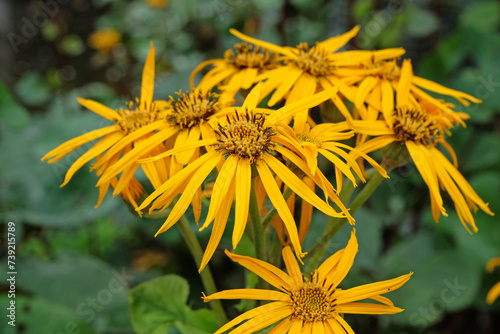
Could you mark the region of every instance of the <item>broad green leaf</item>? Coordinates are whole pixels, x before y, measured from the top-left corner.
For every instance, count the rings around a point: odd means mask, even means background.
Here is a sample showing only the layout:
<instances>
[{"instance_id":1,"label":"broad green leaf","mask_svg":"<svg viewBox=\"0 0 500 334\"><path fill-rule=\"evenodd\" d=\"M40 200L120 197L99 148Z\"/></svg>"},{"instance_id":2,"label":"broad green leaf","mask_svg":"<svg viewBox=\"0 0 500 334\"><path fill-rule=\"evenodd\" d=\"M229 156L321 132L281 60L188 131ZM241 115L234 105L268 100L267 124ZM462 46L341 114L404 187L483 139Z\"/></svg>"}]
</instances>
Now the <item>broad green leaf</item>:
<instances>
[{"instance_id":1,"label":"broad green leaf","mask_svg":"<svg viewBox=\"0 0 500 334\"><path fill-rule=\"evenodd\" d=\"M134 328L138 334L162 333L166 333L172 328L177 328L182 334L187 333L197 333L195 334L211 333L217 329L217 325L214 318L213 313L208 310L201 310L193 311L186 304L189 292L189 287L187 282L184 278L174 275L168 275L139 284L129 292L129 297L131 317Z\"/></svg>"},{"instance_id":2,"label":"broad green leaf","mask_svg":"<svg viewBox=\"0 0 500 334\"><path fill-rule=\"evenodd\" d=\"M13 97L5 85L0 81L0 125L3 125L11 127L14 129L20 129L24 127L28 124L30 120L30 116L27 110L20 105Z\"/></svg>"},{"instance_id":3,"label":"broad green leaf","mask_svg":"<svg viewBox=\"0 0 500 334\"><path fill-rule=\"evenodd\" d=\"M500 4L496 1L481 1L470 4L463 10L463 14L460 19L460 23L464 26L473 28L485 33L497 31L500 20Z\"/></svg>"}]
</instances>

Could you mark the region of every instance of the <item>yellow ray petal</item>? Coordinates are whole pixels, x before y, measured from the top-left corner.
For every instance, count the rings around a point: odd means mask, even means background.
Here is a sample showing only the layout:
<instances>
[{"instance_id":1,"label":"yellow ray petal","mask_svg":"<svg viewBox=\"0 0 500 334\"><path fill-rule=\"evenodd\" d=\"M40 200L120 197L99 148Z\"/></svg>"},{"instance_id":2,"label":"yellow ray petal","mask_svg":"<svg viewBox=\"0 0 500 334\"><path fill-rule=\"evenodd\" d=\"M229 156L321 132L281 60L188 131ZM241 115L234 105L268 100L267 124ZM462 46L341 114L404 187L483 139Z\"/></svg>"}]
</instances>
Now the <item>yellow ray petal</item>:
<instances>
[{"instance_id":1,"label":"yellow ray petal","mask_svg":"<svg viewBox=\"0 0 500 334\"><path fill-rule=\"evenodd\" d=\"M77 101L83 106L97 114L109 120L113 121L117 121L121 119L120 115L114 110L98 102L91 100L81 98L77 98Z\"/></svg>"},{"instance_id":2,"label":"yellow ray petal","mask_svg":"<svg viewBox=\"0 0 500 334\"><path fill-rule=\"evenodd\" d=\"M287 305L288 306L283 306L274 308L266 312L262 312L258 315L254 317L230 332L232 334L247 334L254 333L282 319L291 315L293 311L291 307Z\"/></svg>"},{"instance_id":3,"label":"yellow ray petal","mask_svg":"<svg viewBox=\"0 0 500 334\"><path fill-rule=\"evenodd\" d=\"M288 246L282 249L282 256L287 269L287 271L290 277L294 280L296 284L300 284L303 283L303 278L298 264L294 256L290 247L291 246Z\"/></svg>"},{"instance_id":4,"label":"yellow ray petal","mask_svg":"<svg viewBox=\"0 0 500 334\"><path fill-rule=\"evenodd\" d=\"M238 164L236 174L235 203L235 217L234 228L232 238L232 245L234 250L236 248L242 236L246 226L248 218L251 186L251 165L248 159L241 159Z\"/></svg>"},{"instance_id":5,"label":"yellow ray petal","mask_svg":"<svg viewBox=\"0 0 500 334\"><path fill-rule=\"evenodd\" d=\"M334 317L337 322L341 325L348 334L355 334L354 332L348 323L344 320L342 316L335 314L334 313Z\"/></svg>"},{"instance_id":6,"label":"yellow ray petal","mask_svg":"<svg viewBox=\"0 0 500 334\"><path fill-rule=\"evenodd\" d=\"M416 85L423 88L434 92L439 94L451 96L457 98L458 100L463 99L469 100L475 103L480 103L483 101L470 95L460 91L448 88L444 86L430 80L416 76L412 77L412 82ZM468 106L468 103L462 103Z\"/></svg>"},{"instance_id":7,"label":"yellow ray petal","mask_svg":"<svg viewBox=\"0 0 500 334\"><path fill-rule=\"evenodd\" d=\"M243 76L241 84L241 88L245 89L249 89L256 81L256 78L258 74L258 69L256 68L246 68L241 72L243 72Z\"/></svg>"},{"instance_id":8,"label":"yellow ray petal","mask_svg":"<svg viewBox=\"0 0 500 334\"><path fill-rule=\"evenodd\" d=\"M337 300L338 305L345 304L373 297L379 295L387 293L396 289L400 287L408 281L413 273L409 274L403 275L393 279L384 281L367 284L344 290L337 290L335 293Z\"/></svg>"},{"instance_id":9,"label":"yellow ray petal","mask_svg":"<svg viewBox=\"0 0 500 334\"><path fill-rule=\"evenodd\" d=\"M294 219L288 208L287 204L282 195L269 169L266 164L268 160L272 160L270 159L272 158L266 159L266 163L261 163L256 165L258 173L261 178L267 194L273 205L276 209L284 224L289 234L291 243L294 248L297 257L301 258L305 255L302 251L298 234ZM281 176L279 176L282 180ZM293 191L293 187L291 187Z\"/></svg>"},{"instance_id":10,"label":"yellow ray petal","mask_svg":"<svg viewBox=\"0 0 500 334\"><path fill-rule=\"evenodd\" d=\"M287 66L286 80L282 81L280 85L279 85L274 93L268 103L269 106L274 106L278 102L283 99L286 94L289 93L292 87L303 73L302 70L293 66Z\"/></svg>"},{"instance_id":11,"label":"yellow ray petal","mask_svg":"<svg viewBox=\"0 0 500 334\"><path fill-rule=\"evenodd\" d=\"M410 60L405 60L401 68L401 72L397 88L396 103L397 107L403 107L408 105L410 89L411 84L413 76L413 72L411 62Z\"/></svg>"},{"instance_id":12,"label":"yellow ray petal","mask_svg":"<svg viewBox=\"0 0 500 334\"><path fill-rule=\"evenodd\" d=\"M159 196L163 194L168 194L171 190L176 188L175 186L182 183L186 180L190 179L192 174L196 172L202 166L206 164L213 159L217 159L218 161L224 157L215 152L208 152L197 159L191 163L185 168L178 173L177 173L166 182L163 184L146 198L139 208L140 211L146 207Z\"/></svg>"},{"instance_id":13,"label":"yellow ray petal","mask_svg":"<svg viewBox=\"0 0 500 334\"><path fill-rule=\"evenodd\" d=\"M253 110L257 107L261 99L261 96L263 84L262 82L259 82L249 93L245 99L242 106L243 109Z\"/></svg>"},{"instance_id":14,"label":"yellow ray petal","mask_svg":"<svg viewBox=\"0 0 500 334\"><path fill-rule=\"evenodd\" d=\"M339 263L339 262L342 258L344 253L344 249L341 249L326 259L320 266L317 270L318 278L318 282L322 283L326 278L332 275L337 271L336 269Z\"/></svg>"},{"instance_id":15,"label":"yellow ray petal","mask_svg":"<svg viewBox=\"0 0 500 334\"><path fill-rule=\"evenodd\" d=\"M205 302L217 299L243 299L258 300L277 301L290 302L290 296L289 294L274 290L258 289L232 289L214 293L211 295L204 298Z\"/></svg>"},{"instance_id":16,"label":"yellow ray petal","mask_svg":"<svg viewBox=\"0 0 500 334\"><path fill-rule=\"evenodd\" d=\"M334 319L330 318L329 317L326 321L327 325L329 328L331 334L345 334L346 332L344 328L339 324L339 322Z\"/></svg>"},{"instance_id":17,"label":"yellow ray petal","mask_svg":"<svg viewBox=\"0 0 500 334\"><path fill-rule=\"evenodd\" d=\"M216 142L216 138L209 138L211 139L206 139L200 140L194 143L188 144L172 149L157 156L148 158L142 159L137 162L141 163L145 163L154 161L159 160L171 155L188 150L199 147L206 146L210 145Z\"/></svg>"},{"instance_id":18,"label":"yellow ray petal","mask_svg":"<svg viewBox=\"0 0 500 334\"><path fill-rule=\"evenodd\" d=\"M352 230L350 239L347 245L337 266L337 270L334 275L326 277L326 281L325 286L329 286L332 285L332 289L336 288L340 282L342 282L348 273L352 266L354 261L355 256L358 250L358 244L357 239L355 233L355 229Z\"/></svg>"},{"instance_id":19,"label":"yellow ray petal","mask_svg":"<svg viewBox=\"0 0 500 334\"><path fill-rule=\"evenodd\" d=\"M71 166L66 173L65 178L61 186L62 187L67 184L75 173L84 165L89 161L108 149L122 138L122 133L111 133L103 138L98 142L90 149L76 160Z\"/></svg>"},{"instance_id":20,"label":"yellow ray petal","mask_svg":"<svg viewBox=\"0 0 500 334\"><path fill-rule=\"evenodd\" d=\"M487 262L486 269L489 273L492 273L494 271L495 267L500 266L500 257L496 257L491 259Z\"/></svg>"},{"instance_id":21,"label":"yellow ray petal","mask_svg":"<svg viewBox=\"0 0 500 334\"><path fill-rule=\"evenodd\" d=\"M297 81L291 90L287 98L286 104L290 104L294 102L308 97L313 96L316 91L317 87L317 78L307 73L303 73ZM296 132L300 133L305 131L308 125L307 124L309 113L309 109L304 109L304 110L296 114L294 118L294 128Z\"/></svg>"},{"instance_id":22,"label":"yellow ray petal","mask_svg":"<svg viewBox=\"0 0 500 334\"><path fill-rule=\"evenodd\" d=\"M144 66L142 78L141 95L140 101L142 105L148 106L152 103L153 97L154 88L155 68L155 49L152 42L150 44L150 49Z\"/></svg>"},{"instance_id":23,"label":"yellow ray petal","mask_svg":"<svg viewBox=\"0 0 500 334\"><path fill-rule=\"evenodd\" d=\"M384 118L384 119L389 125L392 129L393 117L392 117L394 110L394 91L391 84L386 80L382 80L381 82L382 96L382 111Z\"/></svg>"},{"instance_id":24,"label":"yellow ray petal","mask_svg":"<svg viewBox=\"0 0 500 334\"><path fill-rule=\"evenodd\" d=\"M271 330L268 334L279 334L288 333L288 330L289 332L291 325L291 321L288 319L286 319L282 321Z\"/></svg>"},{"instance_id":25,"label":"yellow ray petal","mask_svg":"<svg viewBox=\"0 0 500 334\"><path fill-rule=\"evenodd\" d=\"M274 52L278 54L282 54L287 56L291 58L296 58L296 55L290 51L285 48L282 47L271 43L259 40L243 34L234 29L229 29L230 33L239 38L250 43L257 45Z\"/></svg>"},{"instance_id":26,"label":"yellow ray petal","mask_svg":"<svg viewBox=\"0 0 500 334\"><path fill-rule=\"evenodd\" d=\"M218 62L215 60L205 60L196 67L195 68L190 75L189 81L191 90L193 90L195 89L194 80L195 76L202 70L209 65Z\"/></svg>"},{"instance_id":27,"label":"yellow ray petal","mask_svg":"<svg viewBox=\"0 0 500 334\"><path fill-rule=\"evenodd\" d=\"M117 125L113 125L100 129L94 130L79 136L67 141L56 148L47 153L41 160L44 161L52 157L47 163L53 163L58 161L71 152L75 150L83 145L96 139L107 135L120 129Z\"/></svg>"},{"instance_id":28,"label":"yellow ray petal","mask_svg":"<svg viewBox=\"0 0 500 334\"><path fill-rule=\"evenodd\" d=\"M370 303L361 303L358 302L354 303L349 303L336 306L336 311L340 313L355 314L393 314L398 313L403 311L403 309L396 307L392 307L385 305L376 304Z\"/></svg>"},{"instance_id":29,"label":"yellow ray petal","mask_svg":"<svg viewBox=\"0 0 500 334\"><path fill-rule=\"evenodd\" d=\"M192 176L186 187L183 191L181 196L174 207L172 209L167 219L160 229L156 232L155 236L164 232L177 222L187 209L196 191L201 185L208 175L215 167L219 161L219 157L215 157L209 160L208 160L206 164L202 165Z\"/></svg>"},{"instance_id":30,"label":"yellow ray petal","mask_svg":"<svg viewBox=\"0 0 500 334\"><path fill-rule=\"evenodd\" d=\"M335 86L324 90L307 98L305 98L285 106L277 110L267 117L267 122L271 124L278 123L292 116L298 112L311 108L320 104L328 99L333 97L338 91L338 87Z\"/></svg>"},{"instance_id":31,"label":"yellow ray petal","mask_svg":"<svg viewBox=\"0 0 500 334\"><path fill-rule=\"evenodd\" d=\"M136 145L134 145L134 148L122 157L114 164L107 168L102 177L102 182L106 182L113 177L117 175L129 164L140 159L141 158L170 137L177 133L176 128L167 128L163 130L142 141Z\"/></svg>"},{"instance_id":32,"label":"yellow ray petal","mask_svg":"<svg viewBox=\"0 0 500 334\"><path fill-rule=\"evenodd\" d=\"M355 107L359 110L361 110L365 108L364 104L366 101L368 95L378 83L379 82L378 78L370 76L364 79L359 86L356 92L355 100L354 101Z\"/></svg>"},{"instance_id":33,"label":"yellow ray petal","mask_svg":"<svg viewBox=\"0 0 500 334\"><path fill-rule=\"evenodd\" d=\"M200 228L200 232L207 227L212 221L215 217L222 203L227 200L226 196L227 196L230 186L233 181L235 174L236 168L238 164L238 157L230 155L224 163L218 175L213 188L212 195L210 202L209 210L204 225ZM230 197L234 197L231 194Z\"/></svg>"},{"instance_id":34,"label":"yellow ray petal","mask_svg":"<svg viewBox=\"0 0 500 334\"><path fill-rule=\"evenodd\" d=\"M299 196L303 199L307 201L326 214L334 217L343 216L338 213L329 205L323 201L314 193L292 172L288 168L275 158L270 155L265 155L265 160L268 166L282 179L285 184L289 187Z\"/></svg>"},{"instance_id":35,"label":"yellow ray petal","mask_svg":"<svg viewBox=\"0 0 500 334\"><path fill-rule=\"evenodd\" d=\"M264 261L256 259L246 256L239 255L231 253L226 250L225 252L233 261L238 263L256 274L260 277L265 280L270 284L281 290L285 289L289 290L291 286L293 286L294 282L289 276L280 269Z\"/></svg>"},{"instance_id":36,"label":"yellow ray petal","mask_svg":"<svg viewBox=\"0 0 500 334\"><path fill-rule=\"evenodd\" d=\"M487 303L491 305L500 295L500 282L498 282L491 288L487 294L486 301Z\"/></svg>"},{"instance_id":37,"label":"yellow ray petal","mask_svg":"<svg viewBox=\"0 0 500 334\"><path fill-rule=\"evenodd\" d=\"M199 270L200 273L207 264L211 258L216 249L219 244L226 226L233 199L234 187L234 179L230 181L229 191L231 194L227 200L222 202L217 213L210 238L202 259Z\"/></svg>"},{"instance_id":38,"label":"yellow ray petal","mask_svg":"<svg viewBox=\"0 0 500 334\"><path fill-rule=\"evenodd\" d=\"M291 327L288 334L300 334L302 330L302 326L303 322L301 319L293 318L292 317L291 322L292 322Z\"/></svg>"},{"instance_id":39,"label":"yellow ray petal","mask_svg":"<svg viewBox=\"0 0 500 334\"><path fill-rule=\"evenodd\" d=\"M406 144L408 151L421 175L428 187L430 192L430 196L434 198L435 203L439 206L440 210L443 215L447 216L446 212L443 206L443 201L439 189L439 185L437 177L436 172L430 165L430 161L434 160L435 158L434 154L425 147L422 146L410 141L407 141Z\"/></svg>"},{"instance_id":40,"label":"yellow ray petal","mask_svg":"<svg viewBox=\"0 0 500 334\"><path fill-rule=\"evenodd\" d=\"M322 48L323 48L329 52L334 52L338 50L338 49L342 47L353 38L356 36L361 26L357 25L349 31L345 33L338 36L332 37L322 42L319 42L318 45Z\"/></svg>"},{"instance_id":41,"label":"yellow ray petal","mask_svg":"<svg viewBox=\"0 0 500 334\"><path fill-rule=\"evenodd\" d=\"M240 315L227 323L223 326L216 332L213 334L220 334L225 332L231 328L237 325L246 320L251 319L260 315L264 313L268 313L274 309L281 308L285 305L283 302L274 302L257 307ZM227 292L226 290L221 292Z\"/></svg>"}]
</instances>

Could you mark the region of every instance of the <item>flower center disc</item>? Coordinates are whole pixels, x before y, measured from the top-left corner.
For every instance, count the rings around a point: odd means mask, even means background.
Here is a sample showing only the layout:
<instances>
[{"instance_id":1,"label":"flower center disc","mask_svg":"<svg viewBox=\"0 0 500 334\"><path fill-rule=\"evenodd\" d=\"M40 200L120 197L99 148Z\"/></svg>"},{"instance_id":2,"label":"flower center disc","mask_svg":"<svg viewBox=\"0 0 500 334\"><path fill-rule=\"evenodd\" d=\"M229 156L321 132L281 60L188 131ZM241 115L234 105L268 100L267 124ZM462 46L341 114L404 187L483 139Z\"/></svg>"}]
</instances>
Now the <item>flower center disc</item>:
<instances>
[{"instance_id":1,"label":"flower center disc","mask_svg":"<svg viewBox=\"0 0 500 334\"><path fill-rule=\"evenodd\" d=\"M127 105L128 109L121 108L117 111L121 117L121 120L117 122L118 124L125 133L128 134L132 132L157 120L158 110L154 102L149 107L137 105L134 109L134 103L130 101Z\"/></svg>"},{"instance_id":2,"label":"flower center disc","mask_svg":"<svg viewBox=\"0 0 500 334\"><path fill-rule=\"evenodd\" d=\"M323 321L331 317L334 311L334 299L331 297L329 292L322 286L317 283L309 282L304 284L301 288L291 292L292 306L294 310L293 316L304 321Z\"/></svg>"},{"instance_id":3,"label":"flower center disc","mask_svg":"<svg viewBox=\"0 0 500 334\"><path fill-rule=\"evenodd\" d=\"M328 58L327 52L317 46L317 45L310 49L307 43L302 43L297 46L298 51L299 49L298 59L293 60L293 64L302 70L312 75L312 76L319 77L329 75L333 73L334 67L331 62Z\"/></svg>"},{"instance_id":4,"label":"flower center disc","mask_svg":"<svg viewBox=\"0 0 500 334\"><path fill-rule=\"evenodd\" d=\"M224 57L227 63L234 65L240 69L249 67L254 68L258 68L263 69L268 68L269 65L276 63L274 55L267 50L263 50L258 46L255 47L249 44L245 43L237 43L235 45L236 53L230 49L225 51Z\"/></svg>"},{"instance_id":5,"label":"flower center disc","mask_svg":"<svg viewBox=\"0 0 500 334\"><path fill-rule=\"evenodd\" d=\"M218 147L215 149L222 152L227 155L235 155L242 159L249 159L251 163L261 159L262 155L272 150L274 146L271 140L274 133L271 127L264 127L265 116L261 115L256 115L252 112L248 112L242 115L236 113L232 118L227 117L228 125L222 125L220 123L215 131L217 138L217 142L213 145Z\"/></svg>"},{"instance_id":6,"label":"flower center disc","mask_svg":"<svg viewBox=\"0 0 500 334\"><path fill-rule=\"evenodd\" d=\"M177 93L178 97L176 101L171 95L169 102L171 111L167 117L168 122L183 129L192 127L206 121L221 109L221 104L218 99L218 94L214 93L203 93L200 89L196 89L192 92L183 93L179 92Z\"/></svg>"},{"instance_id":7,"label":"flower center disc","mask_svg":"<svg viewBox=\"0 0 500 334\"><path fill-rule=\"evenodd\" d=\"M398 141L411 141L425 145L430 145L435 146L442 137L443 135L441 130L432 117L419 109L398 108L395 112L395 121L393 127L396 137Z\"/></svg>"}]
</instances>

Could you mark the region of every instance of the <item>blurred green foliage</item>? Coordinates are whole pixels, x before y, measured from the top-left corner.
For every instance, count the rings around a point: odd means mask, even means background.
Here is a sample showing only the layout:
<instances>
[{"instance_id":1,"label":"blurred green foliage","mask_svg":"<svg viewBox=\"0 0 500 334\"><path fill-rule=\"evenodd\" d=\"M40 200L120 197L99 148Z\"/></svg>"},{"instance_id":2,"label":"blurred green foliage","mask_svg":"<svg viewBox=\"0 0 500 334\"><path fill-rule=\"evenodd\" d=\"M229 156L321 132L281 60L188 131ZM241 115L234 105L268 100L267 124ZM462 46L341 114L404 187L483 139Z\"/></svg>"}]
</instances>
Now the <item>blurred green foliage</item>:
<instances>
[{"instance_id":1,"label":"blurred green foliage","mask_svg":"<svg viewBox=\"0 0 500 334\"><path fill-rule=\"evenodd\" d=\"M103 120L76 104L76 97L90 98L112 107L119 107L139 93L142 66L152 40L157 50L156 98L166 99L180 89L187 90L190 71L203 60L222 57L224 50L237 41L227 30L233 28L274 43L294 45L302 41L313 43L343 32L355 24L361 24L360 36L348 47L370 49L404 46L419 75L482 98L483 104L456 108L471 115L467 129L456 129L448 140L457 152L460 170L495 213L500 213L500 137L499 133L500 77L500 4L496 1L329 1L282 0L272 1L215 0L211 1L169 0L164 8L149 7L145 1L85 0L65 6L41 28L41 34L23 44L13 63L2 63L2 72L7 74L0 88L0 222L16 222L18 280L17 285L18 327L14 329L1 321L1 333L70 333L78 328L83 333L163 333L203 333L215 330L213 320L200 299L202 289L195 266L176 229L152 238L162 220L141 220L131 215L119 198L106 198L98 209L93 208L97 201L96 177L84 170L78 172L65 188L58 188L66 171L83 151L77 151L53 166L39 161L44 154L64 141L104 125ZM500 278L499 273L487 274L484 268L488 259L500 255L500 231L497 218L479 212L475 216L480 233L469 235L461 226L449 198L445 198L448 216L436 224L431 217L428 191L414 165L410 164L396 170L355 218L360 250L343 288L393 277L411 271L415 272L410 282L389 297L406 312L393 316L347 318L356 332L387 333L496 333L500 332L499 303L488 307L485 302L486 291ZM222 249L231 247L230 236L226 235L211 264L220 288L237 288L244 275L223 256ZM121 43L108 53L91 49L86 41L92 31L109 27L117 28L123 37ZM327 218L316 212L304 246L306 250L320 236ZM38 8L35 0L27 4L10 1L9 5L17 9L14 21L18 23ZM345 246L349 231L345 227L330 245L329 254ZM173 285L172 300L154 298ZM249 255L248 241L244 238L237 252ZM229 315L238 315L235 304L226 304ZM255 276L246 274L248 287L256 285ZM6 293L1 292L0 307L7 305ZM206 244L210 231L198 234ZM0 266L5 273L6 260L2 257ZM188 279L183 279L166 273L175 273ZM249 307L243 301L237 308ZM19 32L19 24L12 30Z\"/></svg>"}]
</instances>

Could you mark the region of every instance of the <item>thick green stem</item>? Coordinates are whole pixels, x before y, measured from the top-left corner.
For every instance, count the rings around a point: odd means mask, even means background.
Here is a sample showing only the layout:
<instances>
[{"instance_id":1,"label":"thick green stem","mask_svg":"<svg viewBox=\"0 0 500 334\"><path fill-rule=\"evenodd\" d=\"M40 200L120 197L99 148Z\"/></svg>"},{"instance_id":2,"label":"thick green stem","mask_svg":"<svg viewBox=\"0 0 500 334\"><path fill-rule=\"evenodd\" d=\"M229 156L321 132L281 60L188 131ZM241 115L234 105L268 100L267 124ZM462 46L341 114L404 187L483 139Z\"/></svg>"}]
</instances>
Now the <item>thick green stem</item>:
<instances>
[{"instance_id":1,"label":"thick green stem","mask_svg":"<svg viewBox=\"0 0 500 334\"><path fill-rule=\"evenodd\" d=\"M324 256L329 246L332 239L340 229L344 226L347 221L345 218L331 218L325 229L321 238L308 253L308 262L305 269L305 273L313 272ZM354 215L357 210L363 205L378 187L384 179L383 175L373 170L372 175L370 179L356 197L351 204L349 211L351 215ZM348 202L349 198L343 199L344 196L340 196L344 203ZM350 197L352 189L344 194L346 194Z\"/></svg>"},{"instance_id":2,"label":"thick green stem","mask_svg":"<svg viewBox=\"0 0 500 334\"><path fill-rule=\"evenodd\" d=\"M203 256L203 251L189 223L183 215L177 224L186 243L192 254L198 268L200 266ZM209 295L217 292L214 280L208 264L200 274L202 282L207 294ZM228 321L220 300L215 299L210 302L210 305L220 326L222 325L228 322Z\"/></svg>"}]
</instances>

